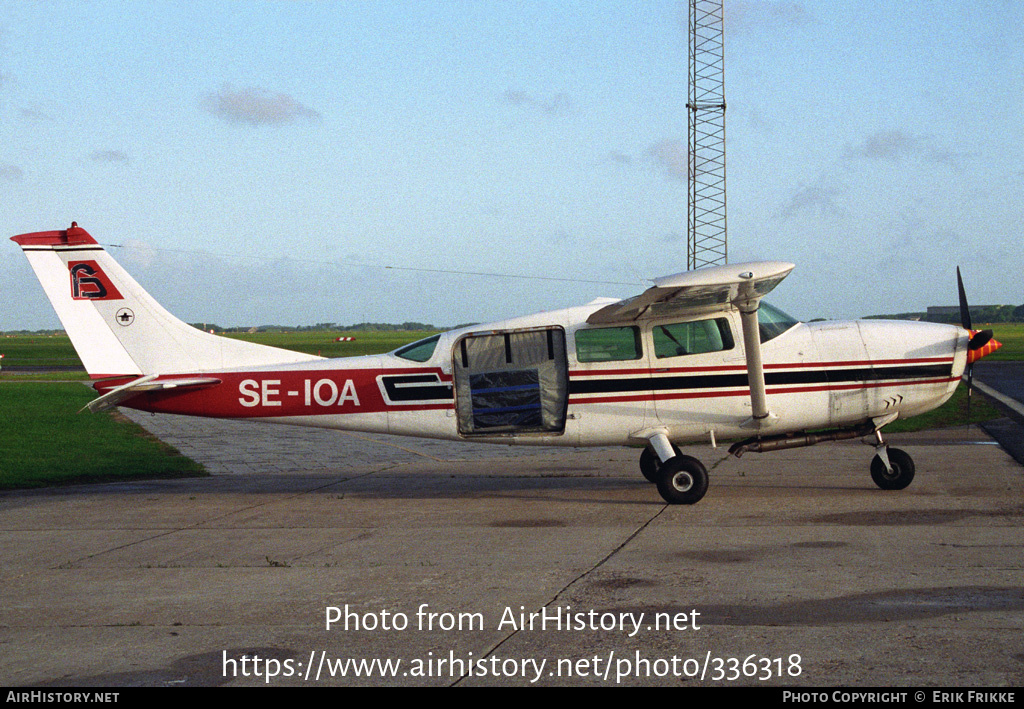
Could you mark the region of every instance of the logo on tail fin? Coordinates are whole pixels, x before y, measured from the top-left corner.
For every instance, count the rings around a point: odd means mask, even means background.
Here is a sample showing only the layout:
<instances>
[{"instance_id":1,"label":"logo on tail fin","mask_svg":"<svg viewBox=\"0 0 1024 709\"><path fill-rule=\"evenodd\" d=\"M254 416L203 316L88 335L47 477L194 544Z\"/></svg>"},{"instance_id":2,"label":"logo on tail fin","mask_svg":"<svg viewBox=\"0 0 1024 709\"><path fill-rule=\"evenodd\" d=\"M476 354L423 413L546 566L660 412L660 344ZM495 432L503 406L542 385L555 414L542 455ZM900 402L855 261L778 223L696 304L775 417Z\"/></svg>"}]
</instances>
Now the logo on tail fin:
<instances>
[{"instance_id":1,"label":"logo on tail fin","mask_svg":"<svg viewBox=\"0 0 1024 709\"><path fill-rule=\"evenodd\" d=\"M73 261L68 263L71 279L71 295L74 300L120 300L124 298L95 261Z\"/></svg>"}]
</instances>

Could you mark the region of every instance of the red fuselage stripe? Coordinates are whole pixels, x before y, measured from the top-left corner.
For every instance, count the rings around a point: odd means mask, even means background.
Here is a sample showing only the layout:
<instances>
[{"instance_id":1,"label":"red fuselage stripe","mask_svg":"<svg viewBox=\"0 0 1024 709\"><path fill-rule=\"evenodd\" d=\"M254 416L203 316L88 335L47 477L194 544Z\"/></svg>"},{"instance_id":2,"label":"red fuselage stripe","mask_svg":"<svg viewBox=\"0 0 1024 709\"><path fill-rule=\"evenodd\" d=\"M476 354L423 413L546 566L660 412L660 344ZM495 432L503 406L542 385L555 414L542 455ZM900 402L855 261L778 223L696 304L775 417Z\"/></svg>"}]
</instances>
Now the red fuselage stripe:
<instances>
[{"instance_id":1,"label":"red fuselage stripe","mask_svg":"<svg viewBox=\"0 0 1024 709\"><path fill-rule=\"evenodd\" d=\"M586 397L578 395L570 398L569 405L585 405L601 403L654 401L749 396L749 389L736 389L730 390L681 392L675 393L649 393L631 395ZM959 381L960 377L947 377L949 378L920 379L883 382L787 387L768 387L765 393L774 395L879 388L944 383Z\"/></svg>"},{"instance_id":2,"label":"red fuselage stripe","mask_svg":"<svg viewBox=\"0 0 1024 709\"><path fill-rule=\"evenodd\" d=\"M646 376L654 374L679 373L746 372L746 365L739 365L722 365L699 367L663 367L600 369L574 369L569 372L569 378L611 376ZM864 367L918 364L952 364L954 360L950 357L935 357L931 358L920 358L873 360L850 360L815 362L764 364L764 370L775 370L850 367Z\"/></svg>"}]
</instances>

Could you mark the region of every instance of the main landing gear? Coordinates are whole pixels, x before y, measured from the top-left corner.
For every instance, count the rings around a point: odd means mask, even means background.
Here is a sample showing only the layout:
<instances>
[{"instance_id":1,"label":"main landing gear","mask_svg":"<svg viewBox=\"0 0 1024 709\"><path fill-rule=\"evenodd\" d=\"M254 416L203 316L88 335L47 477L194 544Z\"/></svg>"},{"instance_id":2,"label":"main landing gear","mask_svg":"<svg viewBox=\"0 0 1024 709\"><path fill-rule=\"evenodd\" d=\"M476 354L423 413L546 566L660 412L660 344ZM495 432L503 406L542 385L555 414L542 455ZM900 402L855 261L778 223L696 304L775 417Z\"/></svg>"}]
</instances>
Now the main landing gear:
<instances>
[{"instance_id":1,"label":"main landing gear","mask_svg":"<svg viewBox=\"0 0 1024 709\"><path fill-rule=\"evenodd\" d=\"M640 469L645 478L656 485L664 500L670 504L694 504L704 497L708 486L708 473L703 464L696 458L682 454L678 447L669 443L666 436L663 441L651 441L651 445L645 448L640 458ZM660 446L664 452L671 450L672 454L664 463L658 453L653 450L653 446Z\"/></svg>"},{"instance_id":2,"label":"main landing gear","mask_svg":"<svg viewBox=\"0 0 1024 709\"><path fill-rule=\"evenodd\" d=\"M915 476L915 466L911 456L901 449L891 448L882 441L881 433L868 424L857 427L816 433L792 434L750 439L733 444L728 451L738 458L748 450L759 452L808 446L824 441L832 441L867 436L874 432L876 453L871 462L870 469L872 479L878 487L884 490L902 490L910 485ZM668 504L694 504L703 498L708 488L708 472L698 459L686 455L663 434L656 434L649 439L649 443L640 456L640 469L646 479L657 485L660 494Z\"/></svg>"}]
</instances>

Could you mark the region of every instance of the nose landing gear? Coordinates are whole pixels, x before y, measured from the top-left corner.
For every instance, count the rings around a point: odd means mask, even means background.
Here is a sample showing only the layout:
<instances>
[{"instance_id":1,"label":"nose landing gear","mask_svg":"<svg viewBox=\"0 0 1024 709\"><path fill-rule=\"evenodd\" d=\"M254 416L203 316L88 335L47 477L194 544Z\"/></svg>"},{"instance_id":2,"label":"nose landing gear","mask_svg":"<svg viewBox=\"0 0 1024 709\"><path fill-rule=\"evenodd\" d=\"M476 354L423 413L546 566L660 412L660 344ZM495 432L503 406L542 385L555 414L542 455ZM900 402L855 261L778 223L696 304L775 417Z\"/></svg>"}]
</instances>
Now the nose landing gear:
<instances>
[{"instance_id":1,"label":"nose landing gear","mask_svg":"<svg viewBox=\"0 0 1024 709\"><path fill-rule=\"evenodd\" d=\"M890 448L883 442L880 431L876 431L876 454L873 458L870 466L871 476L876 485L883 490L901 490L909 486L915 475L915 466L911 456L901 449Z\"/></svg>"}]
</instances>

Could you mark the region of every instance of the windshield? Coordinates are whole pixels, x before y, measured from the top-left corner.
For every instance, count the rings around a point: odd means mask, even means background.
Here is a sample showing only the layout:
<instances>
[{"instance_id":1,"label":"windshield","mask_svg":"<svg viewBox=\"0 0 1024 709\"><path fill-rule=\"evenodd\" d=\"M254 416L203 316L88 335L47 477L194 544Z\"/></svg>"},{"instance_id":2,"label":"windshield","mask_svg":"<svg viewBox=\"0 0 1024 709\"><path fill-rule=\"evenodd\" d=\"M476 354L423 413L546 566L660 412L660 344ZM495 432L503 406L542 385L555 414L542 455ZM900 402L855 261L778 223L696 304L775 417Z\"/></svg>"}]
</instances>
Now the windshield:
<instances>
[{"instance_id":1,"label":"windshield","mask_svg":"<svg viewBox=\"0 0 1024 709\"><path fill-rule=\"evenodd\" d=\"M766 342L780 335L800 322L786 313L762 300L759 307L758 316L761 343Z\"/></svg>"},{"instance_id":2,"label":"windshield","mask_svg":"<svg viewBox=\"0 0 1024 709\"><path fill-rule=\"evenodd\" d=\"M435 349L441 335L436 335L431 337L418 341L397 350L393 354L401 358L420 363L428 361L433 355Z\"/></svg>"}]
</instances>

